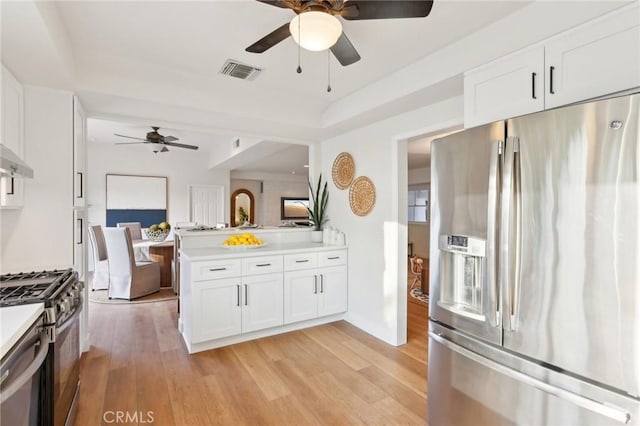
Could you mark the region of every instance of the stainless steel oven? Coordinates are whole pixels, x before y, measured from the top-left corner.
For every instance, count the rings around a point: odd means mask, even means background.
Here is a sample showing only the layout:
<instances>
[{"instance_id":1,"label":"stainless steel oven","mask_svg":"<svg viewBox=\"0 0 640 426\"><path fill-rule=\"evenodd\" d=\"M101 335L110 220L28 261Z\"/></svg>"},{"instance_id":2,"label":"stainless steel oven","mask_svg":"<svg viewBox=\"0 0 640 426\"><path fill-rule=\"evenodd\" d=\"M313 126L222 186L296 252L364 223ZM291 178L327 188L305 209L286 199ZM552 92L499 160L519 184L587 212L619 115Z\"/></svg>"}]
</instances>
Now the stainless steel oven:
<instances>
[{"instance_id":1,"label":"stainless steel oven","mask_svg":"<svg viewBox=\"0 0 640 426\"><path fill-rule=\"evenodd\" d=\"M38 425L47 426L60 426L73 424L77 399L80 383L79 371L80 365L79 324L82 307L82 283L78 281L77 273L70 270L34 272L19 274L9 274L0 276L0 306L12 306L30 303L44 303L43 325L47 335L48 350L40 375L40 389L42 401L41 412Z\"/></svg>"},{"instance_id":2,"label":"stainless steel oven","mask_svg":"<svg viewBox=\"0 0 640 426\"><path fill-rule=\"evenodd\" d=\"M43 315L41 315L29 329L0 361L0 425L23 426L36 426L46 424L43 402L44 398L43 380L44 374L44 364L50 349L48 333L44 329Z\"/></svg>"}]
</instances>

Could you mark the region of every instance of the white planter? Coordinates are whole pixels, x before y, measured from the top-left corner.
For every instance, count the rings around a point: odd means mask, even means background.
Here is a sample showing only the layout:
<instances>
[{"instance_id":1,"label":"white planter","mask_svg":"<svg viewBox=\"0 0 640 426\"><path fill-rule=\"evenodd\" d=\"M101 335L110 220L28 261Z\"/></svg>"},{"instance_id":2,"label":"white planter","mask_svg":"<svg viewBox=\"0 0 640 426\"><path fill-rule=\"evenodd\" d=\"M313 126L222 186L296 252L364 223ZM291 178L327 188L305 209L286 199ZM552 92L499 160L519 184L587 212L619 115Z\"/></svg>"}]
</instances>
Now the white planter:
<instances>
[{"instance_id":1,"label":"white planter","mask_svg":"<svg viewBox=\"0 0 640 426\"><path fill-rule=\"evenodd\" d=\"M323 240L323 231L317 231L313 230L315 231L311 231L311 241L314 242L322 242Z\"/></svg>"}]
</instances>

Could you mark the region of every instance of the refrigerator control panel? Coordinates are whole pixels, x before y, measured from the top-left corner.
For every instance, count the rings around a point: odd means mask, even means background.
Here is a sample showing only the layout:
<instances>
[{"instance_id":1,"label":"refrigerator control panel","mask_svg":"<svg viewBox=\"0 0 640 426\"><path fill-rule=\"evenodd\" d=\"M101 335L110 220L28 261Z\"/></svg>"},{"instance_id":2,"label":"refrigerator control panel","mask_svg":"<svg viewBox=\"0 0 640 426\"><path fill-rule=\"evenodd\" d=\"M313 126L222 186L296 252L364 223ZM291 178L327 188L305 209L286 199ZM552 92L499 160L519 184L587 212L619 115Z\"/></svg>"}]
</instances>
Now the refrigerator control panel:
<instances>
[{"instance_id":1,"label":"refrigerator control panel","mask_svg":"<svg viewBox=\"0 0 640 426\"><path fill-rule=\"evenodd\" d=\"M439 249L448 252L466 254L472 256L484 257L486 253L486 242L484 239L461 235L440 235L440 244Z\"/></svg>"}]
</instances>

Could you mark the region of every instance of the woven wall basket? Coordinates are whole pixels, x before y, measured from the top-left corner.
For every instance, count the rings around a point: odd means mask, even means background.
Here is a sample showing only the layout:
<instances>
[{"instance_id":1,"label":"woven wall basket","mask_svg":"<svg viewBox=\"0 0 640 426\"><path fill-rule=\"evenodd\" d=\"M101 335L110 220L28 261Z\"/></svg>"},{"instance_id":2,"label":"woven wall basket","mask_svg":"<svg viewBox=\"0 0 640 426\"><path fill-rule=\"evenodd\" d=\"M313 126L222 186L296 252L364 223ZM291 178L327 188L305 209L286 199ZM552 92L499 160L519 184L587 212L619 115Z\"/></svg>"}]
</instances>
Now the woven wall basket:
<instances>
[{"instance_id":1,"label":"woven wall basket","mask_svg":"<svg viewBox=\"0 0 640 426\"><path fill-rule=\"evenodd\" d=\"M349 198L351 210L358 216L366 216L372 209L375 204L376 196L374 183L367 177L361 176L355 179L351 185L349 192Z\"/></svg>"},{"instance_id":2,"label":"woven wall basket","mask_svg":"<svg viewBox=\"0 0 640 426\"><path fill-rule=\"evenodd\" d=\"M332 176L335 186L339 189L343 190L348 188L352 182L355 175L355 164L352 156L348 153L342 152L335 158L332 169Z\"/></svg>"}]
</instances>

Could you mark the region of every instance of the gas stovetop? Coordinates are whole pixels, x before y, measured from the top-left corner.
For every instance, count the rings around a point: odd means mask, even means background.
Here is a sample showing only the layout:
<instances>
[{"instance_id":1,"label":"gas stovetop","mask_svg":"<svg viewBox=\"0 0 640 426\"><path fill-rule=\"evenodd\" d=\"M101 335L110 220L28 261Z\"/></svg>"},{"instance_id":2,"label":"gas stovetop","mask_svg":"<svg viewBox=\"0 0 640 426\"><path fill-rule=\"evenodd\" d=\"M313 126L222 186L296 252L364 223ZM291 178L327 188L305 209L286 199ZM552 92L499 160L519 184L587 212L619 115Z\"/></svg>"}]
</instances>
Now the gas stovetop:
<instances>
[{"instance_id":1,"label":"gas stovetop","mask_svg":"<svg viewBox=\"0 0 640 426\"><path fill-rule=\"evenodd\" d=\"M9 306L32 303L45 303L45 305L51 305L56 301L62 297L65 290L69 285L78 282L77 273L70 269L60 270L34 272L0 275L0 306Z\"/></svg>"}]
</instances>

